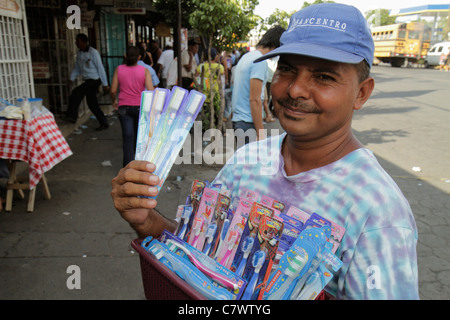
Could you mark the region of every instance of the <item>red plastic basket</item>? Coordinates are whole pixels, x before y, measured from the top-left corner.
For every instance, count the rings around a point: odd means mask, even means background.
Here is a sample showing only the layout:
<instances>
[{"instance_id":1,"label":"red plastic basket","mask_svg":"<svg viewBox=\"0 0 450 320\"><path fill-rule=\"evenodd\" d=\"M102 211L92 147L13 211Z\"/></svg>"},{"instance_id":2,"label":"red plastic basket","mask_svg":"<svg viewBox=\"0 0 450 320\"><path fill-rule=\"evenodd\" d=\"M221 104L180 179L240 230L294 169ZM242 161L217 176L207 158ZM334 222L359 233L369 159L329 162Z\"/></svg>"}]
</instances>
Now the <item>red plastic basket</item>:
<instances>
[{"instance_id":1,"label":"red plastic basket","mask_svg":"<svg viewBox=\"0 0 450 320\"><path fill-rule=\"evenodd\" d=\"M143 239L136 239L132 241L131 246L139 253L141 270L144 290L146 299L151 300L206 300L206 298L194 289L172 271L145 250L141 245ZM327 296L322 291L316 298L315 300L327 300Z\"/></svg>"}]
</instances>

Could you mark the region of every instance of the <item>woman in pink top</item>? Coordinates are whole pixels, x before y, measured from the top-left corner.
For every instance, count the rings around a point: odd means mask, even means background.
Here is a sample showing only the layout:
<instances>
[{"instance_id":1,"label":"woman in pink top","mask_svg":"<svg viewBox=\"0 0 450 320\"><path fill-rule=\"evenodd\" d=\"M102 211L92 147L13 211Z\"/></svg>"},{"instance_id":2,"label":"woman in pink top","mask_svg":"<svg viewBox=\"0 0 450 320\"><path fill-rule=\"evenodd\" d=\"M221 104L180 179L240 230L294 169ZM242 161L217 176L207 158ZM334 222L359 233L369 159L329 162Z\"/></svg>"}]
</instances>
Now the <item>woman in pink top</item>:
<instances>
[{"instance_id":1,"label":"woman in pink top","mask_svg":"<svg viewBox=\"0 0 450 320\"><path fill-rule=\"evenodd\" d=\"M151 74L145 67L137 65L137 63L141 57L138 47L128 47L125 57L125 64L119 65L114 72L110 93L114 109L118 110L120 123L122 128L123 148L123 166L126 166L130 161L134 160L135 154L140 109L141 95L145 89L150 90L154 89L151 78ZM118 96L118 101L116 100L117 92L120 86L120 92Z\"/></svg>"}]
</instances>

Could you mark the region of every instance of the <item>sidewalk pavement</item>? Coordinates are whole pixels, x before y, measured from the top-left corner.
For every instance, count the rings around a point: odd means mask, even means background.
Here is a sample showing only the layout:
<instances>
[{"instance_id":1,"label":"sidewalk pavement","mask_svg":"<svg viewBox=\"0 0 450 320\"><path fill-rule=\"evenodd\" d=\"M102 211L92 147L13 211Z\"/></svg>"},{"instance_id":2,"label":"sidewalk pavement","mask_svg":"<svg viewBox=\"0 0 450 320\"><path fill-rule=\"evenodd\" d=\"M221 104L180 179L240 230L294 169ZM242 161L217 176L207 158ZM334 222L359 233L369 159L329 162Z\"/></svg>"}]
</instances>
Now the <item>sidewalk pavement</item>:
<instances>
[{"instance_id":1,"label":"sidewalk pavement","mask_svg":"<svg viewBox=\"0 0 450 320\"><path fill-rule=\"evenodd\" d=\"M113 114L108 116L111 128L96 133L97 121L91 117L82 125L75 129L73 125L59 124L73 152L71 156L46 173L51 194L51 200L45 200L41 183L37 187L35 209L31 214L26 212L26 199L15 198L12 212L0 212L0 299L63 299L85 300L102 299L145 299L143 288L138 254L131 249L130 242L137 237L134 232L115 210L110 196L111 180L121 168L122 158L121 128L118 118ZM420 294L422 299L450 299L448 264L449 251L444 242L448 239L448 218L438 212L445 212L445 207L448 203L448 194L438 190L424 181L419 181L410 174L383 159L381 155L377 155L381 163L394 178L410 202L417 221L419 231L418 258L419 266ZM174 218L178 204L183 204L193 179L212 180L220 169L220 165L174 165L169 176L158 197L159 209L169 217ZM81 289L68 289L67 282L72 273L68 267L74 265L80 268ZM278 122L267 124L267 128L280 128ZM441 234L436 234L437 224L441 224ZM363 143L366 137L358 136Z\"/></svg>"}]
</instances>

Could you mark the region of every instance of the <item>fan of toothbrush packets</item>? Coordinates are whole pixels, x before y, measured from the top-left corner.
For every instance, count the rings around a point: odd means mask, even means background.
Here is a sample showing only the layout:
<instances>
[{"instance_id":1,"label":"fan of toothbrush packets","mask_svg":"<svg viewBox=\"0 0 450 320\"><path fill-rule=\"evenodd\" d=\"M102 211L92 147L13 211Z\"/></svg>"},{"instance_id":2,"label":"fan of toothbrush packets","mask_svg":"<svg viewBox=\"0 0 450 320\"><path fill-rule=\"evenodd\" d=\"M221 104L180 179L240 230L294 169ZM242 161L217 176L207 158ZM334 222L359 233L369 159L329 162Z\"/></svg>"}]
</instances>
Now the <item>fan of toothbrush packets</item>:
<instances>
[{"instance_id":1,"label":"fan of toothbrush packets","mask_svg":"<svg viewBox=\"0 0 450 320\"><path fill-rule=\"evenodd\" d=\"M251 190L245 190L238 197L230 199L228 191L222 189L220 185L213 185L206 181L194 180L185 204L178 206L177 219L179 227L173 234L165 230L157 240L149 236L141 242L142 247L208 299L215 300L313 300L320 294L336 272L341 268L342 263L335 254L345 232L344 228L316 213L310 215L298 208L291 206L286 211L286 205L265 195L261 195Z\"/></svg>"}]
</instances>

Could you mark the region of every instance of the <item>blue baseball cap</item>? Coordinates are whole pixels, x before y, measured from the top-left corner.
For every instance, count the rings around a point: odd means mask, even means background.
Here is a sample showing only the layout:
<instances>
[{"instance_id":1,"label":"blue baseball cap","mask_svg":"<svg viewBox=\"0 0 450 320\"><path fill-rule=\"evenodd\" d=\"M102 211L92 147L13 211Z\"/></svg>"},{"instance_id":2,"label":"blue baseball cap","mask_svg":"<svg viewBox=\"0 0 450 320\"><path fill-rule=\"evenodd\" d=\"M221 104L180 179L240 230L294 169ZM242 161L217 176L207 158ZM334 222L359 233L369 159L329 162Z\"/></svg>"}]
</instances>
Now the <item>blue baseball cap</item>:
<instances>
[{"instance_id":1,"label":"blue baseball cap","mask_svg":"<svg viewBox=\"0 0 450 320\"><path fill-rule=\"evenodd\" d=\"M283 54L293 54L309 56L334 61L345 63L356 64L364 60L368 63L369 67L372 65L374 54L374 43L368 23L359 10L353 6L335 3L323 3L309 6L295 13L291 17L288 29L283 33L280 39L280 46L256 60L257 62Z\"/></svg>"}]
</instances>

